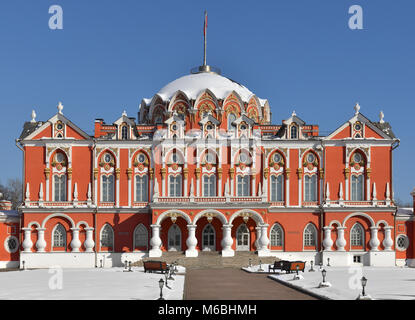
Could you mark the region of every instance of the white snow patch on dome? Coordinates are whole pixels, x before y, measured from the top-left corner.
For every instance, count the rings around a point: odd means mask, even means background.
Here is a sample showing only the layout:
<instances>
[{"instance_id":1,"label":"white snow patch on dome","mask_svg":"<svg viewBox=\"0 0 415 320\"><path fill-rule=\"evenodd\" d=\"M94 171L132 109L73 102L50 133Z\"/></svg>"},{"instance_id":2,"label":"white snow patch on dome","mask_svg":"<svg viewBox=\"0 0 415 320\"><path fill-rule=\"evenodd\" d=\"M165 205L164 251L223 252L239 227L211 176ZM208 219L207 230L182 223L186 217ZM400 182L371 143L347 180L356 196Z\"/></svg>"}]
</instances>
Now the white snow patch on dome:
<instances>
[{"instance_id":1,"label":"white snow patch on dome","mask_svg":"<svg viewBox=\"0 0 415 320\"><path fill-rule=\"evenodd\" d=\"M245 87L227 78L214 73L200 73L196 74L192 74L184 76L173 81L168 84L159 91L158 94L164 101L170 100L176 92L180 90L186 94L189 99L196 99L200 93L206 89L209 89L219 99L224 99L233 91L237 92L244 102L248 102L249 100L254 94ZM260 99L261 103L266 100Z\"/></svg>"}]
</instances>

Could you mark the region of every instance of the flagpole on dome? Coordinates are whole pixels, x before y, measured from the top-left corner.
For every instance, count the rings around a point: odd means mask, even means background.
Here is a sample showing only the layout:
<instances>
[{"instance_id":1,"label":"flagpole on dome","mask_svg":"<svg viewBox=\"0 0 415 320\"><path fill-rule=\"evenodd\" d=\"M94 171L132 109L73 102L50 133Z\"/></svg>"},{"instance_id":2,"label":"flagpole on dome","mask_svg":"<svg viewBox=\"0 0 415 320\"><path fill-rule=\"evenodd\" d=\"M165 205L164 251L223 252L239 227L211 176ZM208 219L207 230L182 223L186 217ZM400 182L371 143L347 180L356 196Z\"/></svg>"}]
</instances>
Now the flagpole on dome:
<instances>
[{"instance_id":1,"label":"flagpole on dome","mask_svg":"<svg viewBox=\"0 0 415 320\"><path fill-rule=\"evenodd\" d=\"M205 9L204 31L204 53L203 66L207 66L207 54L206 56L207 48L207 12Z\"/></svg>"}]
</instances>

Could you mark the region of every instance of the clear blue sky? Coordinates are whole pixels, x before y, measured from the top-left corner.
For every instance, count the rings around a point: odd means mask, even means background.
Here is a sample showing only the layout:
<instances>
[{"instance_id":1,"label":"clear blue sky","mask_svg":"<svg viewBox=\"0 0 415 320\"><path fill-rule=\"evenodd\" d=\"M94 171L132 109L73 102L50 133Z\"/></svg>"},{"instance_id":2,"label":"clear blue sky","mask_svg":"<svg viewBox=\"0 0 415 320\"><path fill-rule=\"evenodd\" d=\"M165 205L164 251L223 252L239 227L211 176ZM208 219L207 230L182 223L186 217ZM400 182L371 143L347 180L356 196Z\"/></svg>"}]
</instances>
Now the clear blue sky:
<instances>
[{"instance_id":1,"label":"clear blue sky","mask_svg":"<svg viewBox=\"0 0 415 320\"><path fill-rule=\"evenodd\" d=\"M208 42L208 63L221 68L224 75L241 82L260 97L269 99L275 124L290 116L293 108L305 122L319 124L322 132L332 131L353 116L353 106L358 100L363 114L377 122L380 109L385 112L385 121L390 122L395 133L401 140L401 145L394 153L394 178L395 196L409 203L409 193L415 185L413 162L415 156L414 143L415 61L414 57L415 1L356 0L352 1L336 0L201 1L179 0L160 1L58 0L1 0L0 5L0 104L2 120L1 131L0 183L21 175L21 153L14 144L24 122L30 120L31 109L35 109L39 120L46 120L55 114L58 100L63 102L65 115L87 132L92 134L94 118L104 118L108 124L115 121L125 108L130 116L136 116L141 99L151 97L164 85L180 76L187 74L191 68L201 64L203 49L203 12L206 7L209 15ZM349 7L355 4L362 5L364 30L352 30L348 29ZM63 30L50 30L48 9L53 3L63 7Z\"/></svg>"}]
</instances>

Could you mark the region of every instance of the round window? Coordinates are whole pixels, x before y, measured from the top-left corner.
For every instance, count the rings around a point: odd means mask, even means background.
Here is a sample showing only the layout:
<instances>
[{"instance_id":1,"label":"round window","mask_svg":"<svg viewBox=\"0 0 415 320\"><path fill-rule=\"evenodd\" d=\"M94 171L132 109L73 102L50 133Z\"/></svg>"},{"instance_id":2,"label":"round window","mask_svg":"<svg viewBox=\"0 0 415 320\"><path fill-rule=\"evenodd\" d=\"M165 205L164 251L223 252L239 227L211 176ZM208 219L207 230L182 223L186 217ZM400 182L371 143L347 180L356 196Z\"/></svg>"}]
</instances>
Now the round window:
<instances>
[{"instance_id":1,"label":"round window","mask_svg":"<svg viewBox=\"0 0 415 320\"><path fill-rule=\"evenodd\" d=\"M208 163L212 163L214 162L214 158L213 154L209 153L207 153L206 156L206 162Z\"/></svg>"},{"instance_id":2,"label":"round window","mask_svg":"<svg viewBox=\"0 0 415 320\"><path fill-rule=\"evenodd\" d=\"M281 155L277 153L275 154L274 155L273 159L275 163L279 163L281 160Z\"/></svg>"},{"instance_id":3,"label":"round window","mask_svg":"<svg viewBox=\"0 0 415 320\"><path fill-rule=\"evenodd\" d=\"M111 162L112 158L110 154L109 155L108 153L104 155L104 162L108 163Z\"/></svg>"},{"instance_id":4,"label":"round window","mask_svg":"<svg viewBox=\"0 0 415 320\"><path fill-rule=\"evenodd\" d=\"M246 125L241 125L240 128L242 130L246 130L247 129Z\"/></svg>"},{"instance_id":5,"label":"round window","mask_svg":"<svg viewBox=\"0 0 415 320\"><path fill-rule=\"evenodd\" d=\"M172 124L172 128L175 132L177 130L177 126L175 123L173 126Z\"/></svg>"},{"instance_id":6,"label":"round window","mask_svg":"<svg viewBox=\"0 0 415 320\"><path fill-rule=\"evenodd\" d=\"M307 160L309 163L313 163L315 161L315 157L314 154L310 153L307 155Z\"/></svg>"},{"instance_id":7,"label":"round window","mask_svg":"<svg viewBox=\"0 0 415 320\"><path fill-rule=\"evenodd\" d=\"M356 123L354 127L355 127L355 130L359 131L363 128L362 127L360 123Z\"/></svg>"},{"instance_id":8,"label":"round window","mask_svg":"<svg viewBox=\"0 0 415 320\"><path fill-rule=\"evenodd\" d=\"M396 240L396 246L399 251L403 251L407 250L407 249L409 245L409 241L407 236L402 234L403 235L399 235Z\"/></svg>"},{"instance_id":9,"label":"round window","mask_svg":"<svg viewBox=\"0 0 415 320\"><path fill-rule=\"evenodd\" d=\"M7 252L12 253L16 252L17 251L19 246L19 242L17 238L14 236L10 236L5 239L4 246Z\"/></svg>"},{"instance_id":10,"label":"round window","mask_svg":"<svg viewBox=\"0 0 415 320\"><path fill-rule=\"evenodd\" d=\"M58 130L62 130L63 128L63 124L62 123L58 123L56 126L56 127Z\"/></svg>"},{"instance_id":11,"label":"round window","mask_svg":"<svg viewBox=\"0 0 415 320\"><path fill-rule=\"evenodd\" d=\"M240 162L242 163L246 163L248 161L248 157L245 153L241 153L239 157Z\"/></svg>"},{"instance_id":12,"label":"round window","mask_svg":"<svg viewBox=\"0 0 415 320\"><path fill-rule=\"evenodd\" d=\"M212 130L213 128L214 127L210 124L209 125L208 124L206 128L208 129L206 130Z\"/></svg>"},{"instance_id":13,"label":"round window","mask_svg":"<svg viewBox=\"0 0 415 320\"><path fill-rule=\"evenodd\" d=\"M355 153L353 157L354 162L359 163L361 162L362 158L361 154L359 153Z\"/></svg>"},{"instance_id":14,"label":"round window","mask_svg":"<svg viewBox=\"0 0 415 320\"><path fill-rule=\"evenodd\" d=\"M61 163L65 160L65 158L63 154L61 153L57 153L55 157L56 162Z\"/></svg>"},{"instance_id":15,"label":"round window","mask_svg":"<svg viewBox=\"0 0 415 320\"><path fill-rule=\"evenodd\" d=\"M146 157L142 154L139 154L138 157L138 162L142 163L145 162Z\"/></svg>"}]
</instances>

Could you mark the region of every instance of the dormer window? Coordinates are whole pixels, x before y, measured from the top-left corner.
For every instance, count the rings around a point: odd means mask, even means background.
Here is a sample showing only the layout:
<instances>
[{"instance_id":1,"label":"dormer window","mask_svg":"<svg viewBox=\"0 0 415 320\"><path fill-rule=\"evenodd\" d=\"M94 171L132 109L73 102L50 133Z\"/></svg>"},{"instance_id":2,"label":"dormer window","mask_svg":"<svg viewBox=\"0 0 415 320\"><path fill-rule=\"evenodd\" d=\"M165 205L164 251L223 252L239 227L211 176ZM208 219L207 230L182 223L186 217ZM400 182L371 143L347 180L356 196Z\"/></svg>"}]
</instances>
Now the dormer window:
<instances>
[{"instance_id":1,"label":"dormer window","mask_svg":"<svg viewBox=\"0 0 415 320\"><path fill-rule=\"evenodd\" d=\"M293 125L291 128L290 135L292 140L293 139L297 139L298 137L298 130L297 126Z\"/></svg>"},{"instance_id":2,"label":"dormer window","mask_svg":"<svg viewBox=\"0 0 415 320\"><path fill-rule=\"evenodd\" d=\"M59 124L58 122L56 126L57 130L62 130L63 128L63 124L59 122Z\"/></svg>"},{"instance_id":3,"label":"dormer window","mask_svg":"<svg viewBox=\"0 0 415 320\"><path fill-rule=\"evenodd\" d=\"M241 124L240 129L242 130L246 130L247 128L246 124Z\"/></svg>"},{"instance_id":4,"label":"dormer window","mask_svg":"<svg viewBox=\"0 0 415 320\"><path fill-rule=\"evenodd\" d=\"M177 124L173 124L172 126L172 130L175 131L177 130Z\"/></svg>"},{"instance_id":5,"label":"dormer window","mask_svg":"<svg viewBox=\"0 0 415 320\"><path fill-rule=\"evenodd\" d=\"M206 127L207 130L212 130L213 129L213 125L209 123Z\"/></svg>"},{"instance_id":6,"label":"dormer window","mask_svg":"<svg viewBox=\"0 0 415 320\"><path fill-rule=\"evenodd\" d=\"M232 130L235 129L235 125L231 124L236 120L236 115L234 113L230 113L228 116L228 130Z\"/></svg>"},{"instance_id":7,"label":"dormer window","mask_svg":"<svg viewBox=\"0 0 415 320\"><path fill-rule=\"evenodd\" d=\"M239 157L239 161L242 163L247 163L248 161L248 157L246 153L241 153Z\"/></svg>"},{"instance_id":8,"label":"dormer window","mask_svg":"<svg viewBox=\"0 0 415 320\"><path fill-rule=\"evenodd\" d=\"M354 128L356 131L360 131L362 128L361 124L359 123L361 122L357 122L356 124L355 122Z\"/></svg>"}]
</instances>

